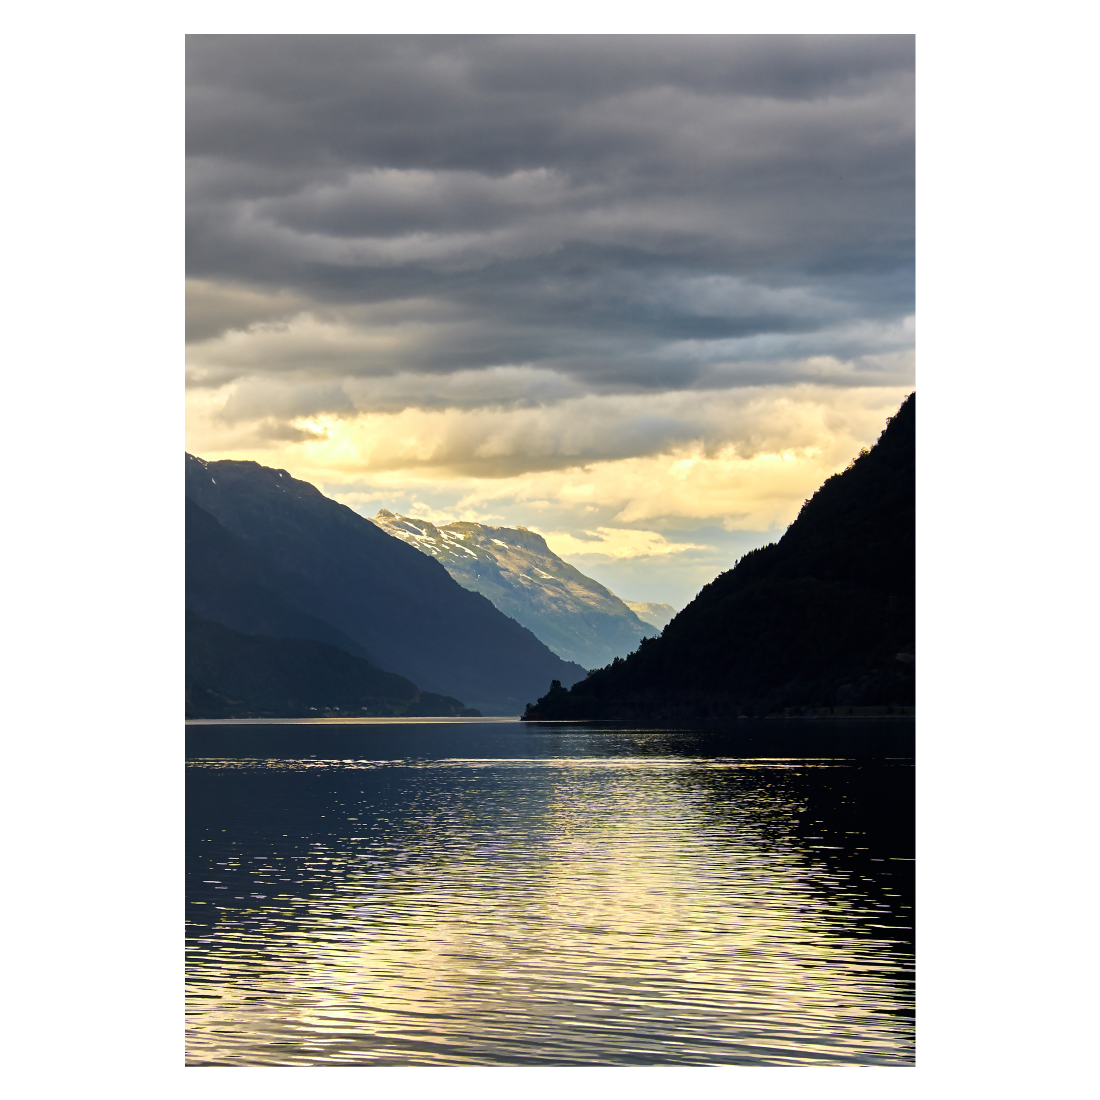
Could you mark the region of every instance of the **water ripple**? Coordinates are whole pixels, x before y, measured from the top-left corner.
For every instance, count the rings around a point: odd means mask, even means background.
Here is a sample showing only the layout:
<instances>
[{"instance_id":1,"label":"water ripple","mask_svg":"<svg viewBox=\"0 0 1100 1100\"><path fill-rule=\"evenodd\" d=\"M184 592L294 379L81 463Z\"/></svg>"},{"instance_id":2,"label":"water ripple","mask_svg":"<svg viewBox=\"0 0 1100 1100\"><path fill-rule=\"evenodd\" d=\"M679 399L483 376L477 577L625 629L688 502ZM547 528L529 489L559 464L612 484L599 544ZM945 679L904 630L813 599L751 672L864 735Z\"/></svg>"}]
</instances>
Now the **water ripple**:
<instances>
[{"instance_id":1,"label":"water ripple","mask_svg":"<svg viewBox=\"0 0 1100 1100\"><path fill-rule=\"evenodd\" d=\"M188 762L188 1063L212 1065L908 1064L913 1058L911 843L901 793L913 786L909 764L639 756L311 759L198 757Z\"/></svg>"}]
</instances>

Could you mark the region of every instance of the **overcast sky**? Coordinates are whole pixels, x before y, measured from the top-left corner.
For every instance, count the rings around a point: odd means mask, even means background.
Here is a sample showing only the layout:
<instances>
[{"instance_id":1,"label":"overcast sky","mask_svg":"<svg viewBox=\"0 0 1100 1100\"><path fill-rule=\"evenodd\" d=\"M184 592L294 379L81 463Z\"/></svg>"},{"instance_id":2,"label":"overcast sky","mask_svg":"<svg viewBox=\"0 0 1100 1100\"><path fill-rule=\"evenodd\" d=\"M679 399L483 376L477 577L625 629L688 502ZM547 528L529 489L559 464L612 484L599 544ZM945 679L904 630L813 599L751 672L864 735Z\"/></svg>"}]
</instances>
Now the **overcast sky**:
<instances>
[{"instance_id":1,"label":"overcast sky","mask_svg":"<svg viewBox=\"0 0 1100 1100\"><path fill-rule=\"evenodd\" d=\"M807 495L873 440L914 382L914 39L910 36L634 36L614 37L188 36L188 449L207 458L249 458L292 471L369 516L381 507L440 520L467 518L541 530L558 552L626 598L683 603L743 550L778 537Z\"/></svg>"}]
</instances>

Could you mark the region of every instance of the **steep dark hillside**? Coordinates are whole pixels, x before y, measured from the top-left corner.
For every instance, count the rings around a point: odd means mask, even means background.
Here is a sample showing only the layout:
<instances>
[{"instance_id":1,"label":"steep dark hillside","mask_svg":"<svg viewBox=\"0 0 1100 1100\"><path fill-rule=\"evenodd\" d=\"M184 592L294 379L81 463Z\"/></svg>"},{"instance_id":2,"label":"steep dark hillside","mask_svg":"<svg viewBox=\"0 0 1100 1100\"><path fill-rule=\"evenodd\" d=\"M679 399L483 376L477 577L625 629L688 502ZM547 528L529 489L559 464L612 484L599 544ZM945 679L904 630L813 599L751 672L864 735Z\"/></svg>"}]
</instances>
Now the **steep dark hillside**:
<instances>
[{"instance_id":1,"label":"steep dark hillside","mask_svg":"<svg viewBox=\"0 0 1100 1100\"><path fill-rule=\"evenodd\" d=\"M913 705L915 626L915 393L905 401L871 450L863 452L845 472L829 478L806 504L780 541L745 555L734 568L720 575L665 627L661 638L644 640L634 654L592 673L569 691L557 685L528 712L527 718L615 717L762 714L786 708L843 705Z\"/></svg>"},{"instance_id":2,"label":"steep dark hillside","mask_svg":"<svg viewBox=\"0 0 1100 1100\"><path fill-rule=\"evenodd\" d=\"M449 716L463 713L463 704L457 699L421 692L407 679L378 669L336 647L310 639L248 636L188 612L186 624L186 714L187 718L423 716Z\"/></svg>"},{"instance_id":3,"label":"steep dark hillside","mask_svg":"<svg viewBox=\"0 0 1100 1100\"><path fill-rule=\"evenodd\" d=\"M460 587L439 564L380 530L368 520L286 473L247 462L225 461L212 463L187 455L186 495L267 566L257 574L257 585L281 597L280 615L289 607L333 627L378 666L414 681L422 690L457 697L487 714L515 713L552 678L572 683L584 676L585 669L556 657L529 631L497 610L485 597ZM205 616L225 622L215 608L206 607ZM245 614L235 605L232 615Z\"/></svg>"},{"instance_id":4,"label":"steep dark hillside","mask_svg":"<svg viewBox=\"0 0 1100 1100\"><path fill-rule=\"evenodd\" d=\"M187 609L205 619L215 621L244 634L289 638L309 638L335 645L354 655L369 659L370 655L357 643L340 630L293 605L281 589L282 581L272 566L243 540L228 531L213 517L188 498L186 502L185 592Z\"/></svg>"}]
</instances>

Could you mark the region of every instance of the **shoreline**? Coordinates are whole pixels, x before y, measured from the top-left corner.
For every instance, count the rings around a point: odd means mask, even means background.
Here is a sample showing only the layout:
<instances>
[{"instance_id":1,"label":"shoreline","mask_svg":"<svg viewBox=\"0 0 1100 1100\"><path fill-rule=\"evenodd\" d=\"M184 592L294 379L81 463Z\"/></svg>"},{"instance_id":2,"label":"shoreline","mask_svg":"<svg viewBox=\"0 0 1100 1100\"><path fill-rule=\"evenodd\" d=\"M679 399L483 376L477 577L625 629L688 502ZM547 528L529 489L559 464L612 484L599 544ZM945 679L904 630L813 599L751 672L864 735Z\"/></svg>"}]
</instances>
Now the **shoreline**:
<instances>
[{"instance_id":1,"label":"shoreline","mask_svg":"<svg viewBox=\"0 0 1100 1100\"><path fill-rule=\"evenodd\" d=\"M411 725L434 724L449 724L519 723L519 716L455 717L399 717L297 718L234 718L212 719L205 718L185 719L185 726L200 725L279 725L288 724L335 725L383 725L406 724Z\"/></svg>"},{"instance_id":2,"label":"shoreline","mask_svg":"<svg viewBox=\"0 0 1100 1100\"><path fill-rule=\"evenodd\" d=\"M801 715L769 715L764 717L720 718L592 719L575 718L567 719L526 719L520 716L454 717L396 717L392 718L370 717L340 718L267 718L185 719L185 726L312 725L330 726L409 725L441 724L446 725L485 724L563 725L634 725L675 723L736 726L741 722L779 721L784 722L835 721L915 721L916 714L831 714L814 713Z\"/></svg>"},{"instance_id":3,"label":"shoreline","mask_svg":"<svg viewBox=\"0 0 1100 1100\"><path fill-rule=\"evenodd\" d=\"M527 724L625 724L682 722L694 725L705 724L723 724L732 727L740 722L779 721L785 722L810 721L915 721L915 714L850 715L809 714L805 715L789 715L745 716L734 718L696 717L661 717L653 719L630 718L600 719L573 718L567 719L533 718L518 719Z\"/></svg>"}]
</instances>

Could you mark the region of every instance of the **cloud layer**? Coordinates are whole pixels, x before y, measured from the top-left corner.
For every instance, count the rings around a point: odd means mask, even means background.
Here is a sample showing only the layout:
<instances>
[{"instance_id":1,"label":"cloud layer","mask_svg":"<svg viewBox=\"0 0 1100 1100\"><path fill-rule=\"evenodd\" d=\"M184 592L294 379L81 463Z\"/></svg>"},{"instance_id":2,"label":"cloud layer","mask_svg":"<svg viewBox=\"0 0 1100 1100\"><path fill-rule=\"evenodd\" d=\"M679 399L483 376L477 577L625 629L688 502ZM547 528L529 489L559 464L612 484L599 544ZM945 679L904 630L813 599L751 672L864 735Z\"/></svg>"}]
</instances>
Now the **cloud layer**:
<instances>
[{"instance_id":1,"label":"cloud layer","mask_svg":"<svg viewBox=\"0 0 1100 1100\"><path fill-rule=\"evenodd\" d=\"M764 455L815 467L836 441L868 443L868 408L891 410L913 382L913 39L909 36L190 36L188 40L188 334L189 446L212 457L282 456L281 465L337 486L452 484L451 504L485 478L486 487L586 468L615 469L697 459L716 474L711 490L689 494L696 520L765 514L731 504L714 462L756 464L765 485ZM655 509L608 499L598 507L617 530L644 523ZM562 530L582 542L599 526L576 511Z\"/></svg>"}]
</instances>

